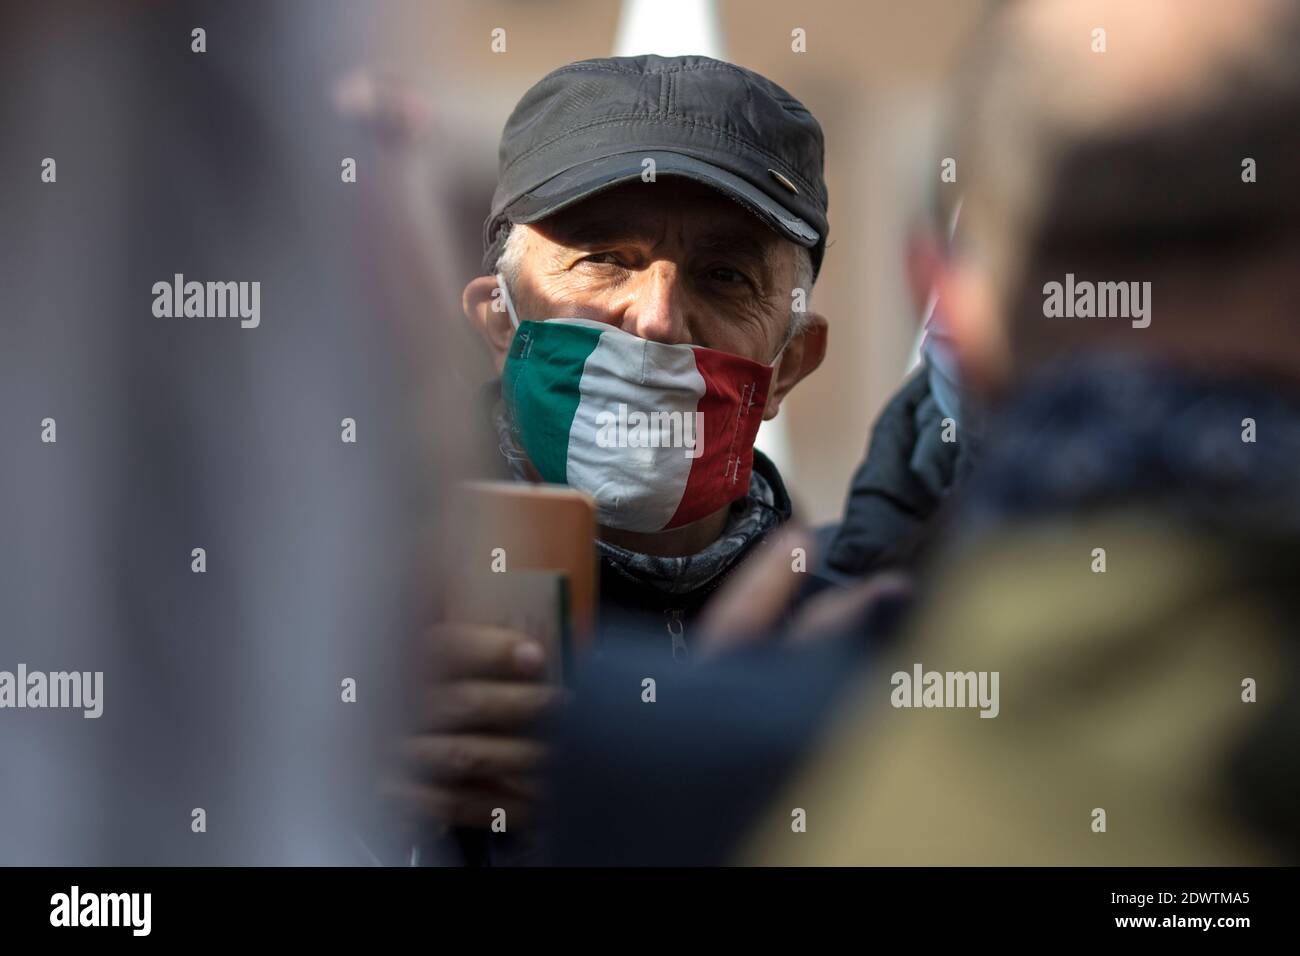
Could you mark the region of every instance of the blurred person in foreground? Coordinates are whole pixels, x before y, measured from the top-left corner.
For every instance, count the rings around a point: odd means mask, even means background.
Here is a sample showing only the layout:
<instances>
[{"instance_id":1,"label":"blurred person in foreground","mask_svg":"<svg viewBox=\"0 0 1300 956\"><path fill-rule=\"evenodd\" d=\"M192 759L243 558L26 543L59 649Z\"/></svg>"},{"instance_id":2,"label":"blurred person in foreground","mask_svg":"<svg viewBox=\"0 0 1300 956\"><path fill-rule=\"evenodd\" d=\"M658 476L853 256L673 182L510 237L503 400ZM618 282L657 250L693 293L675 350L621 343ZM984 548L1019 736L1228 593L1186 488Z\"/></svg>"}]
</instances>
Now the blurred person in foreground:
<instances>
[{"instance_id":1,"label":"blurred person in foreground","mask_svg":"<svg viewBox=\"0 0 1300 956\"><path fill-rule=\"evenodd\" d=\"M0 443L7 451L0 477L0 671L102 672L102 713L88 721L79 710L14 709L10 688L0 688L0 865L336 865L374 862L358 831L370 808L378 745L393 734L401 641L412 627L429 566L410 515L434 513L430 498L465 445L451 422L439 432L437 454L428 452L398 329L437 293L429 271L376 268L412 251L390 216L378 150L331 109L327 90L361 56L374 16L354 4L297 0L282 4L8 4L0 9L0 125L16 163L0 181L0 277L8 311L0 327ZM178 273L194 281L260 282L258 323L150 313L151 286ZM340 183L337 156L354 156L366 173L356 185ZM358 422L358 443L339 441L344 415ZM56 179L38 175L44 156L58 162ZM45 444L37 426L47 416L58 429ZM204 53L192 46L196 23L207 32ZM438 333L436 355L449 355L448 337Z\"/></svg>"},{"instance_id":2,"label":"blurred person in foreground","mask_svg":"<svg viewBox=\"0 0 1300 956\"><path fill-rule=\"evenodd\" d=\"M927 214L917 218L906 245L906 269L917 314L921 317L921 332L913 369L874 422L865 458L854 473L841 520L815 530L815 548L818 575L849 586L868 576L900 571L910 578L921 572L928 552L943 535L944 520L976 465L982 438L982 410L962 383L945 313L934 282L961 209L956 184L938 184Z\"/></svg>"},{"instance_id":3,"label":"blurred person in foreground","mask_svg":"<svg viewBox=\"0 0 1300 956\"><path fill-rule=\"evenodd\" d=\"M965 196L957 245L940 285L968 382L997 405L989 440L942 567L920 596L922 609L892 660L867 674L859 701L770 808L740 858L748 862L832 864L1233 864L1295 861L1298 840L1296 746L1300 722L1294 569L1300 566L1300 344L1295 334L1300 195L1293 161L1300 143L1300 18L1293 3L1258 0L1226 7L1208 0L1078 3L1042 0L1004 6L973 49L956 107ZM991 707L963 706L949 690L971 686L946 674L999 674ZM1068 280L1077 291L1070 318L1053 301ZM943 685L908 686L917 669L940 673ZM1110 51L1093 53L1096 27L1105 27ZM1124 301L1104 283L1137 283ZM806 833L791 827L795 807L806 813Z\"/></svg>"}]
</instances>

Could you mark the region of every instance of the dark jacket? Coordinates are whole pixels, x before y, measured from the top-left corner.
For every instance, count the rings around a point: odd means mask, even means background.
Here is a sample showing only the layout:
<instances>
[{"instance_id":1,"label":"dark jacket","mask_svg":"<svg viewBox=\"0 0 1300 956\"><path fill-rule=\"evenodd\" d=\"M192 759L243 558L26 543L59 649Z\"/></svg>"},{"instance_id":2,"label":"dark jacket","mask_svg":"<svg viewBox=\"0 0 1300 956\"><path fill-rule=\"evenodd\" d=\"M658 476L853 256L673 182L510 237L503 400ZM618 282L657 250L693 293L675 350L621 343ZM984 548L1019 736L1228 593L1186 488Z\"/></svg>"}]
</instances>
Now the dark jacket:
<instances>
[{"instance_id":1,"label":"dark jacket","mask_svg":"<svg viewBox=\"0 0 1300 956\"><path fill-rule=\"evenodd\" d=\"M585 662L579 672L576 699L558 727L552 798L547 809L551 863L563 865L705 865L723 862L804 756L809 745L846 694L856 689L856 676L885 645L907 612L905 603L880 602L841 639L788 647L777 641L697 667L664 669L659 655L633 645ZM881 569L910 566L938 512L973 460L974 443L962 434L958 443L942 442L942 422L924 370L906 382L877 420L866 459L857 471L842 523L820 530L810 577L795 606L827 587L853 583ZM645 704L640 692L644 677L656 679L657 703Z\"/></svg>"}]
</instances>

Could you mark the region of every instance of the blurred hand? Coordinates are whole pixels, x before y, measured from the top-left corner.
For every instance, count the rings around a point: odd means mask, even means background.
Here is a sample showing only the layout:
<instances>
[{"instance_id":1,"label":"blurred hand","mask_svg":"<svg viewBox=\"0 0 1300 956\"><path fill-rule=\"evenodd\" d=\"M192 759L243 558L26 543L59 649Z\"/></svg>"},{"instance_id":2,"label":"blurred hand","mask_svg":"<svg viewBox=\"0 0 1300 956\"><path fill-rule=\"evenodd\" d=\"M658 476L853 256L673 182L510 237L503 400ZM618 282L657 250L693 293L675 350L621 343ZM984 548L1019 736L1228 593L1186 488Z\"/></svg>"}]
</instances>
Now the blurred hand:
<instances>
[{"instance_id":1,"label":"blurred hand","mask_svg":"<svg viewBox=\"0 0 1300 956\"><path fill-rule=\"evenodd\" d=\"M805 580L805 574L795 570L795 549L801 548L806 558L811 547L811 538L800 528L788 524L759 547L731 577L705 608L700 624L701 635L697 659L705 659L727 651L771 639L776 628Z\"/></svg>"},{"instance_id":2,"label":"blurred hand","mask_svg":"<svg viewBox=\"0 0 1300 956\"><path fill-rule=\"evenodd\" d=\"M785 619L807 575L795 569L795 549L802 548L805 556L801 566L806 568L811 560L811 539L798 527L786 527L737 571L706 608L701 623L700 660L781 637L791 643L812 641L842 634L864 619L868 611L878 600L910 595L911 579L900 573L885 572L868 578L851 588L835 588L820 592L799 608L787 628Z\"/></svg>"},{"instance_id":3,"label":"blurred hand","mask_svg":"<svg viewBox=\"0 0 1300 956\"><path fill-rule=\"evenodd\" d=\"M413 822L488 829L494 808L504 808L509 827L528 820L533 807L537 775L548 753L545 744L529 734L535 724L561 701L564 690L541 682L547 668L542 644L522 633L492 627L446 624L433 628L428 636L415 724L418 730L399 742L396 771L380 784L381 797L393 801Z\"/></svg>"}]
</instances>

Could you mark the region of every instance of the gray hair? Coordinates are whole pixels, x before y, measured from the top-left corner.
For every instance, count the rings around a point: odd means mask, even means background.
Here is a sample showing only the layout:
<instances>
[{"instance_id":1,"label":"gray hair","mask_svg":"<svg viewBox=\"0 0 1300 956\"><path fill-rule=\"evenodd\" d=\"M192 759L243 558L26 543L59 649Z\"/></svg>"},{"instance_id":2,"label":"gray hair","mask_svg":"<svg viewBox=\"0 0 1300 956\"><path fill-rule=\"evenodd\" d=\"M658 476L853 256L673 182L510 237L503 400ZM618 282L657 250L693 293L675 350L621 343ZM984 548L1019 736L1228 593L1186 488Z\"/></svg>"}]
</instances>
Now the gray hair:
<instances>
[{"instance_id":1,"label":"gray hair","mask_svg":"<svg viewBox=\"0 0 1300 956\"><path fill-rule=\"evenodd\" d=\"M505 279L510 286L514 287L517 283L518 274L522 264L524 231L515 228L513 223L507 223L504 228L506 232L506 238L496 264L496 269Z\"/></svg>"}]
</instances>

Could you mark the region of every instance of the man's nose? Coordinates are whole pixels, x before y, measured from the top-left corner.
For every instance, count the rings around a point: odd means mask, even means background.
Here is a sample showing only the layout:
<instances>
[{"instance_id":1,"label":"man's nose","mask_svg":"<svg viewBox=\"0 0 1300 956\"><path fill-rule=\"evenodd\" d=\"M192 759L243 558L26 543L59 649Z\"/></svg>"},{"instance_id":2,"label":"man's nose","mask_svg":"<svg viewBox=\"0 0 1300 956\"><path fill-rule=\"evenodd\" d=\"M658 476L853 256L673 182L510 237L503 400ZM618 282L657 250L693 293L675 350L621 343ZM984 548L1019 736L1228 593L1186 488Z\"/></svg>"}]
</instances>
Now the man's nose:
<instances>
[{"instance_id":1,"label":"man's nose","mask_svg":"<svg viewBox=\"0 0 1300 956\"><path fill-rule=\"evenodd\" d=\"M691 342L686 305L687 296L682 284L681 272L673 262L656 261L638 275L631 291L632 301L624 311L622 328L643 338L667 344L682 344Z\"/></svg>"}]
</instances>

